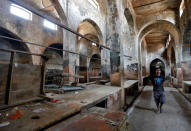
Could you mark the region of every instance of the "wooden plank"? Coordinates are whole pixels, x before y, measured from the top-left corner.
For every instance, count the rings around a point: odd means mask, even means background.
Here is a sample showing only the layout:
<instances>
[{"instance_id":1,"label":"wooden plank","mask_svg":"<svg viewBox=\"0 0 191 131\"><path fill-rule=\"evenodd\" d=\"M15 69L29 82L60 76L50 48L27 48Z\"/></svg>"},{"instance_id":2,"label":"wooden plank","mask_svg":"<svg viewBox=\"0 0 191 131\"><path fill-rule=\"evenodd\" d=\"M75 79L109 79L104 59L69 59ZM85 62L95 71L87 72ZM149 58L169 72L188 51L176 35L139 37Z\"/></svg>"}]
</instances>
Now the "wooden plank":
<instances>
[{"instance_id":1,"label":"wooden plank","mask_svg":"<svg viewBox=\"0 0 191 131\"><path fill-rule=\"evenodd\" d=\"M41 74L41 66L37 65L22 64L18 64L14 66L13 81L12 87L13 85L12 91L16 91L22 89L26 89L31 88L38 89L40 91Z\"/></svg>"},{"instance_id":2,"label":"wooden plank","mask_svg":"<svg viewBox=\"0 0 191 131\"><path fill-rule=\"evenodd\" d=\"M7 78L8 74L9 64L0 64L0 73L1 71L0 80L0 106L4 105L5 103L6 88L7 82Z\"/></svg>"},{"instance_id":3,"label":"wooden plank","mask_svg":"<svg viewBox=\"0 0 191 131\"><path fill-rule=\"evenodd\" d=\"M24 101L29 100L36 97L40 95L40 91L41 73L41 66L36 65L24 64L16 64L18 65L14 65L14 72L12 75L12 87L10 91L10 94L11 98L9 101L10 104L18 104L23 102Z\"/></svg>"},{"instance_id":4,"label":"wooden plank","mask_svg":"<svg viewBox=\"0 0 191 131\"><path fill-rule=\"evenodd\" d=\"M40 90L35 89L31 88L32 89L24 89L15 91L11 91L10 93L11 97L10 103L11 105L15 104L19 104L26 100L29 100L33 98L37 98L40 93Z\"/></svg>"},{"instance_id":5,"label":"wooden plank","mask_svg":"<svg viewBox=\"0 0 191 131\"><path fill-rule=\"evenodd\" d=\"M9 104L10 102L10 92L12 84L12 76L14 64L13 66L14 62L14 60L15 52L11 52L10 62L9 67L7 79L6 93L5 104Z\"/></svg>"},{"instance_id":6,"label":"wooden plank","mask_svg":"<svg viewBox=\"0 0 191 131\"><path fill-rule=\"evenodd\" d=\"M44 89L45 82L46 74L46 63L44 59L42 64L41 71L41 81L40 90L40 94L45 94Z\"/></svg>"}]
</instances>

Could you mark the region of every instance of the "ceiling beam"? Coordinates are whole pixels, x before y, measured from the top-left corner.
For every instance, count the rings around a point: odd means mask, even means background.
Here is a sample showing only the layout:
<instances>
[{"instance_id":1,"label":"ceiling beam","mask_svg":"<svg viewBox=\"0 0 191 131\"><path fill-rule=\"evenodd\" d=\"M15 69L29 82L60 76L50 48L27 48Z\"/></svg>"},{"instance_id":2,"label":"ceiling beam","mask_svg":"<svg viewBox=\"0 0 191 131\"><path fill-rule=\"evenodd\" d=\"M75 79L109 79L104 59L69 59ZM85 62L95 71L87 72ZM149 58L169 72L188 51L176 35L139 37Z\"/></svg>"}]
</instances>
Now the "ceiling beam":
<instances>
[{"instance_id":1,"label":"ceiling beam","mask_svg":"<svg viewBox=\"0 0 191 131\"><path fill-rule=\"evenodd\" d=\"M142 6L140 7L134 8L136 15L148 15L161 11L163 11L169 8L172 9L178 8L179 6L179 2L175 1L165 1L167 0L163 1L149 5Z\"/></svg>"},{"instance_id":2,"label":"ceiling beam","mask_svg":"<svg viewBox=\"0 0 191 131\"><path fill-rule=\"evenodd\" d=\"M152 2L154 1L149 0L146 2L145 3L141 1L142 2L139 2L140 3L142 4L138 4L138 3L137 1L137 4L133 4L133 7L136 8L142 7L145 6L150 5L161 2L162 1L166 1L164 0L159 0Z\"/></svg>"}]
</instances>

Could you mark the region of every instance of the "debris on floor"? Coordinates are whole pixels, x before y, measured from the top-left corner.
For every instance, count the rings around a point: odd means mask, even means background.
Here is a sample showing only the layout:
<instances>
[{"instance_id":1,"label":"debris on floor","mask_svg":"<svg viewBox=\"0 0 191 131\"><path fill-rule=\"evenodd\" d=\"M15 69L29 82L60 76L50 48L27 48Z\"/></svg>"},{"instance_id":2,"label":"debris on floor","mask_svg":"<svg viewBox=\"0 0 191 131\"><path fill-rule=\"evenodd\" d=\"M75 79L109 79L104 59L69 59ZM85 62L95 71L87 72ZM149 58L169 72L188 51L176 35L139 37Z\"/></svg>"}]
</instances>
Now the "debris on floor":
<instances>
[{"instance_id":1,"label":"debris on floor","mask_svg":"<svg viewBox=\"0 0 191 131\"><path fill-rule=\"evenodd\" d=\"M53 103L55 103L59 102L59 100L53 100Z\"/></svg>"},{"instance_id":2,"label":"debris on floor","mask_svg":"<svg viewBox=\"0 0 191 131\"><path fill-rule=\"evenodd\" d=\"M41 108L33 110L34 113L38 113L46 111L46 109Z\"/></svg>"},{"instance_id":3,"label":"debris on floor","mask_svg":"<svg viewBox=\"0 0 191 131\"><path fill-rule=\"evenodd\" d=\"M86 88L82 86L61 86L63 87L59 89L63 89L65 91L69 91L82 90Z\"/></svg>"},{"instance_id":4,"label":"debris on floor","mask_svg":"<svg viewBox=\"0 0 191 131\"><path fill-rule=\"evenodd\" d=\"M79 92L75 92L75 94L79 94Z\"/></svg>"},{"instance_id":5,"label":"debris on floor","mask_svg":"<svg viewBox=\"0 0 191 131\"><path fill-rule=\"evenodd\" d=\"M16 119L21 118L22 114L22 110L17 110L16 113L11 115L10 118L12 120Z\"/></svg>"},{"instance_id":6,"label":"debris on floor","mask_svg":"<svg viewBox=\"0 0 191 131\"><path fill-rule=\"evenodd\" d=\"M9 125L11 123L7 121L6 122L2 122L0 123L0 127L4 127Z\"/></svg>"}]
</instances>

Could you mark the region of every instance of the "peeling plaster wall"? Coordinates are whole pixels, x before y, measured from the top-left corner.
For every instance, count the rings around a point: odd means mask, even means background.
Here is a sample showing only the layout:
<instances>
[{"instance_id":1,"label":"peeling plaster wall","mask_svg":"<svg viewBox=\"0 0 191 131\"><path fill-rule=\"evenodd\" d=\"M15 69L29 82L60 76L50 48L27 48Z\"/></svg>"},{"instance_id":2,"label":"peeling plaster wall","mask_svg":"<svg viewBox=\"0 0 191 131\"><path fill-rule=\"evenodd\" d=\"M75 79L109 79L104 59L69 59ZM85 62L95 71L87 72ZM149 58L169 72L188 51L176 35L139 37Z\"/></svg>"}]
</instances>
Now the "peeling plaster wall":
<instances>
[{"instance_id":1,"label":"peeling plaster wall","mask_svg":"<svg viewBox=\"0 0 191 131\"><path fill-rule=\"evenodd\" d=\"M1 27L8 30L13 33L19 37L24 41L37 43L43 45L48 46L53 43L63 43L63 36L62 29L60 28L56 31L51 30L44 27L43 24L43 19L38 16L33 14L32 17L32 21L23 19L10 13L10 8L11 2L10 2L7 0L1 0L0 3L0 18L1 16L0 23L0 27ZM45 48L34 46L27 44L27 45L29 49L31 51L29 52L42 54L44 52ZM41 61L41 58L36 56L32 56L33 64L39 65Z\"/></svg>"},{"instance_id":2,"label":"peeling plaster wall","mask_svg":"<svg viewBox=\"0 0 191 131\"><path fill-rule=\"evenodd\" d=\"M103 36L103 44L105 44L106 38L106 15L104 11L102 9L98 10L91 5L88 1L78 0L68 1L70 0L59 0L60 3L63 8L65 13L66 13L67 21L69 28L74 29L72 30L77 31L79 25L82 21L87 19L90 20L94 21L99 27ZM77 49L77 45L76 47L77 42L76 39L76 35L68 32L67 37L64 42L65 43L64 48L72 51L76 51ZM71 54L67 54L68 58L69 66L69 72L70 74L74 74L75 72L76 59L80 59L78 55ZM108 71L103 70L105 69L111 64L108 62L102 61L102 70L103 74ZM108 59L108 53L107 51L103 49L101 52L101 55L102 59ZM70 78L70 81L73 81L74 79L75 78Z\"/></svg>"},{"instance_id":3,"label":"peeling plaster wall","mask_svg":"<svg viewBox=\"0 0 191 131\"><path fill-rule=\"evenodd\" d=\"M112 0L108 1L108 15L109 13L108 21L108 25L110 25L107 29L108 33L107 34L108 41L107 42L110 47L115 50L120 50L120 69L122 77L122 80L133 79L137 79L138 70L137 69L137 47L136 42L135 40L136 36L132 22L134 20L128 21L129 19L126 18L124 13L128 5L125 5L121 2L123 1L110 1ZM113 69L113 73L117 71L114 67ZM116 59L113 59L113 61L116 61ZM131 21L131 25L130 23Z\"/></svg>"},{"instance_id":4,"label":"peeling plaster wall","mask_svg":"<svg viewBox=\"0 0 191 131\"><path fill-rule=\"evenodd\" d=\"M191 79L190 72L191 74L191 61L190 63L191 56L191 11L190 13L191 2L187 0L185 0L185 4L186 8L185 8L183 13L180 19L180 24L181 36L183 39L182 55L183 59L182 62L183 78L184 81L190 81Z\"/></svg>"}]
</instances>

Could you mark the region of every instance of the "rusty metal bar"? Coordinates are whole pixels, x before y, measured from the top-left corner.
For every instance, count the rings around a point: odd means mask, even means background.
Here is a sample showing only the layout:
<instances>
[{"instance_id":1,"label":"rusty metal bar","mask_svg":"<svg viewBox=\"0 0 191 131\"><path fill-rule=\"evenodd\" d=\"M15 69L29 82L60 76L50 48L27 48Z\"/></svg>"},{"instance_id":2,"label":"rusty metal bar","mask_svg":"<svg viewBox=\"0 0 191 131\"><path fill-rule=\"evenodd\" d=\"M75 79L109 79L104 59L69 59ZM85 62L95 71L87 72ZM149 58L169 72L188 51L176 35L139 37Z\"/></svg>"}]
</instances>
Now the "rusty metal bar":
<instances>
[{"instance_id":1,"label":"rusty metal bar","mask_svg":"<svg viewBox=\"0 0 191 131\"><path fill-rule=\"evenodd\" d=\"M63 51L68 53L75 54L81 56L87 57L88 58L92 58L90 57L89 56L78 53L75 52L62 49L55 48L53 47L49 47L42 45L31 42L28 42L21 40L9 37L1 35L0 34L0 38L2 38L15 41L19 42L33 45L49 49L51 49L59 51ZM9 49L0 49L2 50L6 51L4 50L10 50L11 53L11 50L19 53L20 52L21 53L35 55L40 55L38 54L36 54L28 52L21 51ZM107 61L105 59L93 58L92 59L102 60ZM40 54L42 56L47 56L45 55L44 55Z\"/></svg>"},{"instance_id":2,"label":"rusty metal bar","mask_svg":"<svg viewBox=\"0 0 191 131\"><path fill-rule=\"evenodd\" d=\"M43 56L45 57L47 55L33 53L28 52L24 51L15 50L11 49L4 49L0 48L0 51L9 52L11 53L12 52L25 54L30 55Z\"/></svg>"},{"instance_id":3,"label":"rusty metal bar","mask_svg":"<svg viewBox=\"0 0 191 131\"><path fill-rule=\"evenodd\" d=\"M14 60L15 52L11 52L11 55L10 60L8 73L7 80L6 91L5 100L5 104L7 104L7 106L10 102L10 93L12 82L12 76L14 65Z\"/></svg>"}]
</instances>

